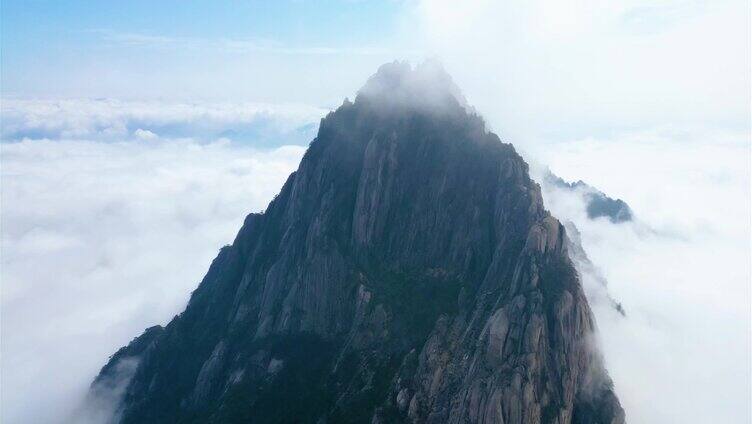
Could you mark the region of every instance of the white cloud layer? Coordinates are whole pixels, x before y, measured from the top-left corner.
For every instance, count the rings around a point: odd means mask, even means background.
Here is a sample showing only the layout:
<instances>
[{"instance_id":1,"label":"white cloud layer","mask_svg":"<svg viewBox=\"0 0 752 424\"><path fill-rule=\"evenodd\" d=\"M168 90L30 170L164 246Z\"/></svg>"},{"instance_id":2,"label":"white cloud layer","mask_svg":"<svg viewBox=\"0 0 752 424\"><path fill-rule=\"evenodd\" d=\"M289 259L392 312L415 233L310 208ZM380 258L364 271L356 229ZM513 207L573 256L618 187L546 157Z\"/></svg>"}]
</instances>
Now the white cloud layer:
<instances>
[{"instance_id":1,"label":"white cloud layer","mask_svg":"<svg viewBox=\"0 0 752 424\"><path fill-rule=\"evenodd\" d=\"M2 102L2 129L1 134L3 141L29 139L82 139L104 141L120 141L125 139L190 138L204 141L225 138L243 142L252 142L254 146L274 147L287 144L306 145L315 135L319 121L329 110L300 104L224 103L200 103L153 101L127 101L111 99L65 99L61 100L4 98Z\"/></svg>"},{"instance_id":2,"label":"white cloud layer","mask_svg":"<svg viewBox=\"0 0 752 424\"><path fill-rule=\"evenodd\" d=\"M750 147L748 134L705 132L698 138L686 133L665 130L635 133L604 140L589 139L573 142L538 146L527 155L550 165L554 172L573 180L580 178L614 196L627 200L636 215L636 222L614 225L604 219L588 220L582 199L562 190L544 186L545 203L559 219L573 221L581 232L583 245L591 259L608 279L610 292L624 307L627 315L623 319L604 303L593 303L607 364L630 423L666 423L751 422L752 390L750 303L750 255ZM593 275L585 275L585 284L592 284Z\"/></svg>"},{"instance_id":3,"label":"white cloud layer","mask_svg":"<svg viewBox=\"0 0 752 424\"><path fill-rule=\"evenodd\" d=\"M211 143L161 138L145 129L128 142L36 140L2 144L2 414L3 422L53 422L71 412L108 356L148 326L165 322L181 310L220 246L231 241L246 213L263 209L298 162L305 149L296 145L261 151L224 140ZM631 423L750 421L750 223L749 134L714 130L678 131L664 128L611 137L528 146L522 153L568 180L582 179L612 196L627 200L637 217L636 223L615 225L605 220L588 221L581 197L544 186L546 204L559 219L573 221L581 231L584 248L610 284L610 293L623 304L628 317L617 316L607 303L594 302L607 364ZM586 285L594 287L596 275L584 275Z\"/></svg>"},{"instance_id":4,"label":"white cloud layer","mask_svg":"<svg viewBox=\"0 0 752 424\"><path fill-rule=\"evenodd\" d=\"M40 140L2 144L2 348L2 403L0 421L11 423L58 423L76 407L105 359L147 327L166 322L182 309L221 246L232 241L247 212L263 210L299 161L305 148L293 145L263 152L225 142L202 144L188 140L170 141L152 139L129 142L56 141Z\"/></svg>"},{"instance_id":5,"label":"white cloud layer","mask_svg":"<svg viewBox=\"0 0 752 424\"><path fill-rule=\"evenodd\" d=\"M518 145L553 139L563 140L594 135L607 136L615 128L621 130L659 126L670 123L682 126L702 122L706 125L721 125L750 130L750 3L744 0L698 1L694 0L624 1L583 0L572 2L534 0L522 2L423 0L418 2L413 15L426 50L439 56L473 105L484 114L495 130Z\"/></svg>"}]
</instances>

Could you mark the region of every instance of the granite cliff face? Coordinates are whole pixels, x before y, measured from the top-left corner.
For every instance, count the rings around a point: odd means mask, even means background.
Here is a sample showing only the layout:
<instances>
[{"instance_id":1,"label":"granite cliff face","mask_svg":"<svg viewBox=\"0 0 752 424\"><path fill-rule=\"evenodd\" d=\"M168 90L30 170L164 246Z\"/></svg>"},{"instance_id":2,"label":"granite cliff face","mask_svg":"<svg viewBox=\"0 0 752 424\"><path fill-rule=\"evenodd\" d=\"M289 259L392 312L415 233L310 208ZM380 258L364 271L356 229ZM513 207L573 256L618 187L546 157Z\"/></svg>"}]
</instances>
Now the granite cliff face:
<instances>
[{"instance_id":1,"label":"granite cliff face","mask_svg":"<svg viewBox=\"0 0 752 424\"><path fill-rule=\"evenodd\" d=\"M568 254L565 228L543 208L539 186L529 178L527 166L511 145L502 143L465 105L446 73L429 63L415 69L396 63L383 66L357 95L322 120L318 134L299 165L264 213L249 215L232 245L222 249L184 311L165 327L152 327L113 356L93 385L92 396L110 381L121 381L122 395L114 421L125 423L290 422L311 423L623 423L625 418L593 340L596 325ZM117 376L122 363L129 364L126 384Z\"/></svg>"}]
</instances>

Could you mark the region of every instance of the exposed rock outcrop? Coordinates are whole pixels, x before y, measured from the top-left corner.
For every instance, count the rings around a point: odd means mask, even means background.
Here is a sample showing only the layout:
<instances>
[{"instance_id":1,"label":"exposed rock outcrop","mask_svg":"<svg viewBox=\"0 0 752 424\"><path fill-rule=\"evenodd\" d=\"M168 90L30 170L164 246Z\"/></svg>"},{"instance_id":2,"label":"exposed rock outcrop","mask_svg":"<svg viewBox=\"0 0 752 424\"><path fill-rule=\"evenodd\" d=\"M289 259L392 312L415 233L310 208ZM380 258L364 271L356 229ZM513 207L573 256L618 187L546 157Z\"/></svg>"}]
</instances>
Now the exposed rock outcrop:
<instances>
[{"instance_id":1,"label":"exposed rock outcrop","mask_svg":"<svg viewBox=\"0 0 752 424\"><path fill-rule=\"evenodd\" d=\"M407 64L385 64L352 103L347 102L326 117L299 166L264 213L249 215L233 244L222 249L184 311L164 328L153 329L113 356L97 381L106 379L117 362L132 356L139 362L123 396L119 419L123 423L291 422L456 423L623 423L625 418L593 340L595 323L567 250L566 229L544 209L538 185L529 178L527 165L513 148L485 129L483 121L466 107L448 76L431 64L413 70Z\"/></svg>"},{"instance_id":2,"label":"exposed rock outcrop","mask_svg":"<svg viewBox=\"0 0 752 424\"><path fill-rule=\"evenodd\" d=\"M631 209L627 203L620 199L614 199L608 196L604 193L580 180L573 183L568 182L550 172L550 170L545 172L543 177L545 183L557 188L580 193L584 197L588 218L593 219L604 217L616 224L633 220L633 214Z\"/></svg>"}]
</instances>

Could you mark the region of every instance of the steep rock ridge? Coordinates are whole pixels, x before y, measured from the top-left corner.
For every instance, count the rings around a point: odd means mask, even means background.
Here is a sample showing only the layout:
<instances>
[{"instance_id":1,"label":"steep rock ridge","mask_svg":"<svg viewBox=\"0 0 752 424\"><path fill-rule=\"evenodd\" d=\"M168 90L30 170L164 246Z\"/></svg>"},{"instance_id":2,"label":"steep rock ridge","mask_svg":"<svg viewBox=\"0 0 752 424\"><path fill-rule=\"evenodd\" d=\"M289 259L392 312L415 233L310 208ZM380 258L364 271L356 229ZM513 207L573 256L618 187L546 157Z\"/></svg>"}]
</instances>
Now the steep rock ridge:
<instances>
[{"instance_id":1,"label":"steep rock ridge","mask_svg":"<svg viewBox=\"0 0 752 424\"><path fill-rule=\"evenodd\" d=\"M567 248L571 259L582 280L587 276L593 280L590 285L583 284L583 288L590 304L595 306L600 302L605 302L610 305L613 309L623 317L625 317L626 313L622 304L615 299L609 291L607 280L601 271L588 257L582 245L580 233L573 222L567 221L564 225L566 229L568 237L568 243Z\"/></svg>"},{"instance_id":2,"label":"steep rock ridge","mask_svg":"<svg viewBox=\"0 0 752 424\"><path fill-rule=\"evenodd\" d=\"M567 237L563 226L544 209L539 188L529 177L527 166L511 145L502 143L466 105L446 73L431 63L412 69L405 63L384 64L355 97L327 116L301 162L264 213L249 215L232 245L223 247L183 312L164 327L153 328L114 355L96 381L111 379L122 361L138 361L122 397L117 421L125 423L285 422L462 423L623 423L625 418L592 338L596 327L576 273L567 255Z\"/></svg>"},{"instance_id":3,"label":"steep rock ridge","mask_svg":"<svg viewBox=\"0 0 752 424\"><path fill-rule=\"evenodd\" d=\"M590 306L596 309L606 305L625 318L627 314L621 303L615 299L610 291L608 282L601 270L590 260L582 243L580 231L572 220L579 215L578 207L583 206L584 218L594 221L602 220L606 217L610 224L615 226L633 224L642 226L643 224L635 221L635 217L627 203L620 199L614 199L595 188L579 180L574 183L569 183L551 172L550 168L538 166L531 168L531 176L536 180L541 182L541 189L544 199L544 204L551 208L560 219L564 216L571 217L563 222L568 236L567 249L569 256L578 272L583 289Z\"/></svg>"},{"instance_id":4,"label":"steep rock ridge","mask_svg":"<svg viewBox=\"0 0 752 424\"><path fill-rule=\"evenodd\" d=\"M544 183L557 188L581 193L587 204L586 211L589 219L594 219L604 217L608 218L612 223L616 224L633 221L633 214L631 209L626 202L620 199L613 199L602 192L580 180L573 183L565 181L548 170L543 174Z\"/></svg>"}]
</instances>

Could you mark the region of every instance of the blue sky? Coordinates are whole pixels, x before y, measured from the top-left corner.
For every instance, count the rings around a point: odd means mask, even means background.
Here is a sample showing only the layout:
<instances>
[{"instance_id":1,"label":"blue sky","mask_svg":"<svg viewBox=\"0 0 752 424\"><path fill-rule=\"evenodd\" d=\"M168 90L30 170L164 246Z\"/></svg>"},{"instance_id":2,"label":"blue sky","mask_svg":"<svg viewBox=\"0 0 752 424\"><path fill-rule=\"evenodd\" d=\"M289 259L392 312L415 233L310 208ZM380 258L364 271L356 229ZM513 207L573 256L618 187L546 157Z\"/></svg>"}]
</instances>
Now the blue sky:
<instances>
[{"instance_id":1,"label":"blue sky","mask_svg":"<svg viewBox=\"0 0 752 424\"><path fill-rule=\"evenodd\" d=\"M66 29L73 31L91 29L104 25L113 30L132 31L151 31L160 30L172 35L234 36L238 37L249 36L290 38L295 36L309 38L312 34L304 29L307 27L325 37L332 32L331 24L343 25L343 29L352 29L357 26L365 35L371 30L384 24L384 20L395 13L399 5L395 2L322 1L317 2L291 1L268 2L264 1L237 1L227 2L201 1L150 1L112 2L70 1L64 2L31 0L33 1L3 1L5 18L11 21L18 20L14 29L37 22L31 29L38 30L44 25L55 31ZM366 16L372 19L368 21L361 20Z\"/></svg>"},{"instance_id":2,"label":"blue sky","mask_svg":"<svg viewBox=\"0 0 752 424\"><path fill-rule=\"evenodd\" d=\"M225 38L271 40L297 46L323 45L328 46L347 46L353 44L370 43L389 32L401 7L399 2L341 1L308 2L304 1L235 1L227 2L205 1L147 1L139 0L126 2L92 1L24 1L11 0L2 2L3 47L8 49L9 59L21 59L40 55L44 56L53 55L57 49L75 49L102 46L98 31L146 34L173 37Z\"/></svg>"},{"instance_id":3,"label":"blue sky","mask_svg":"<svg viewBox=\"0 0 752 424\"><path fill-rule=\"evenodd\" d=\"M304 1L232 1L228 2L200 1L185 2L177 1L90 2L84 1L11 1L2 2L2 78L4 95L29 96L149 98L174 97L208 98L230 96L237 87L223 83L216 89L207 80L230 79L240 84L244 72L252 79L259 79L266 75L314 67L326 55L325 62L345 66L344 56L361 55L391 57L391 52L382 55L372 52L394 43L393 36L404 4L399 2L343 1L308 2ZM273 91L254 88L239 91L256 100L285 100L320 101L322 96L296 98L286 95L273 85Z\"/></svg>"}]
</instances>

